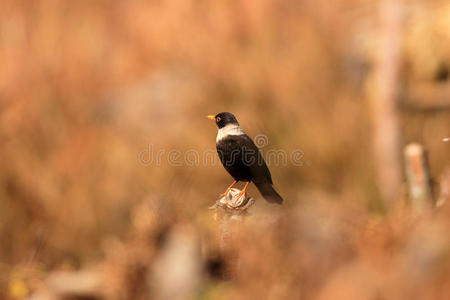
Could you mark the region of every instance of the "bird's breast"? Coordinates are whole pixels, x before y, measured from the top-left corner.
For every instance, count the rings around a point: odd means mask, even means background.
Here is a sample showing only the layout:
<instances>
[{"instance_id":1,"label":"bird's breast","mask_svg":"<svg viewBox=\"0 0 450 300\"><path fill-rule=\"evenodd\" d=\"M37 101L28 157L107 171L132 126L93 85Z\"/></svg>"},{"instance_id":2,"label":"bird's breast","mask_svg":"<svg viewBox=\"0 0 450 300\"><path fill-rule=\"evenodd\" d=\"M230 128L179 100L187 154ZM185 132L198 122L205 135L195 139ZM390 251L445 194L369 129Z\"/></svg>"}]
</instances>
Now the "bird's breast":
<instances>
[{"instance_id":1,"label":"bird's breast","mask_svg":"<svg viewBox=\"0 0 450 300\"><path fill-rule=\"evenodd\" d=\"M216 139L216 143L229 136L245 135L245 133L241 127L239 125L235 124L229 124L224 127L219 129L218 132Z\"/></svg>"}]
</instances>

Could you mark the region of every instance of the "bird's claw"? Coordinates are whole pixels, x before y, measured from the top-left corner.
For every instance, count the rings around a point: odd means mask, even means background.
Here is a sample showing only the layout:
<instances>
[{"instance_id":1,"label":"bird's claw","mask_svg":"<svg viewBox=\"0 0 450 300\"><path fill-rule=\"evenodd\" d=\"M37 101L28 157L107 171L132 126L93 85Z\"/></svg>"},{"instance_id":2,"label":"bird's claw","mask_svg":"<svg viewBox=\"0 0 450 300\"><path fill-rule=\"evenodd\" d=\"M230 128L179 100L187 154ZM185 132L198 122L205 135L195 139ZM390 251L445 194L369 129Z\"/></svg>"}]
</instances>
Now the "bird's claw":
<instances>
[{"instance_id":1,"label":"bird's claw","mask_svg":"<svg viewBox=\"0 0 450 300\"><path fill-rule=\"evenodd\" d=\"M237 199L243 196L246 196L246 191L245 190L241 190L243 191L238 192L236 196Z\"/></svg>"},{"instance_id":2,"label":"bird's claw","mask_svg":"<svg viewBox=\"0 0 450 300\"><path fill-rule=\"evenodd\" d=\"M227 209L229 211L245 211L249 207L254 204L254 200L251 198L247 198L247 194L245 190L240 191L240 190L232 188L225 195L225 197L221 196L221 198L211 207L208 209L216 209L220 207Z\"/></svg>"},{"instance_id":3,"label":"bird's claw","mask_svg":"<svg viewBox=\"0 0 450 300\"><path fill-rule=\"evenodd\" d=\"M221 194L220 194L218 198L220 199L227 195L229 191L229 190L225 192Z\"/></svg>"}]
</instances>

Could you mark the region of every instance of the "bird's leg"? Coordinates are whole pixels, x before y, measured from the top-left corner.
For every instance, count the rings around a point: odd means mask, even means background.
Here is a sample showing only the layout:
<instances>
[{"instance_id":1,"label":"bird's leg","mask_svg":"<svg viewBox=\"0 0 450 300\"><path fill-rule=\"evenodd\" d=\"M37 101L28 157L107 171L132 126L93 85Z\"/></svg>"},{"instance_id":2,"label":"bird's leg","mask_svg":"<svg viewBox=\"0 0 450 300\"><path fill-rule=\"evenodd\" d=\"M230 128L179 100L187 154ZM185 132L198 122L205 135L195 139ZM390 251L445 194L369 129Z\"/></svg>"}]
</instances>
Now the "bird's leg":
<instances>
[{"instance_id":1,"label":"bird's leg","mask_svg":"<svg viewBox=\"0 0 450 300\"><path fill-rule=\"evenodd\" d=\"M243 195L245 195L246 191L247 188L250 182L249 180L245 185L243 189L243 190L238 193L238 198L242 196Z\"/></svg>"},{"instance_id":2,"label":"bird's leg","mask_svg":"<svg viewBox=\"0 0 450 300\"><path fill-rule=\"evenodd\" d=\"M226 190L224 193L219 196L219 198L221 198L228 194L228 193L231 189L232 188L238 183L238 181L234 181Z\"/></svg>"}]
</instances>

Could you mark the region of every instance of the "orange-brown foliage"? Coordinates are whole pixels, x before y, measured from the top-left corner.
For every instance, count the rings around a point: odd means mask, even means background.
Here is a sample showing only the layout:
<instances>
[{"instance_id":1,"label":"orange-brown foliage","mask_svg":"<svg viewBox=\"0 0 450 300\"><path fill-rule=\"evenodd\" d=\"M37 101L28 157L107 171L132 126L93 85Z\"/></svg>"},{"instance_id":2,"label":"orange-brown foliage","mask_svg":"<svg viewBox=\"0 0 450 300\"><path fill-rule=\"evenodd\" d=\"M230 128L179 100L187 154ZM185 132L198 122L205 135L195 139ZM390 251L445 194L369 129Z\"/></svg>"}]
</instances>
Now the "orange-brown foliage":
<instances>
[{"instance_id":1,"label":"orange-brown foliage","mask_svg":"<svg viewBox=\"0 0 450 300\"><path fill-rule=\"evenodd\" d=\"M189 266L201 279L193 293L205 299L418 299L447 299L450 293L449 212L445 206L433 216L413 217L404 207L385 212L373 179L370 126L365 84L371 65L372 52L376 50L377 1L354 0L324 1L199 1L62 1L58 0L24 1L2 0L0 4L0 298L20 298L45 288L47 275L59 270L99 269L108 274L102 295L108 299L145 299L151 295L162 298L166 295L155 293L152 271L172 243L168 242L186 234L188 243L200 246L199 271ZM233 111L251 137L261 133L269 136L269 143L263 150L282 149L288 153L298 149L303 152L302 165L270 165L275 185L286 200L282 208L273 208L259 199L254 212L233 236L228 254L220 251L216 223L206 209L232 180L221 166L202 163L174 165L168 162L169 151L214 151L216 128L204 116L222 111ZM401 86L407 89L417 83L447 84L450 61L450 5L445 1L417 1L405 1L406 15ZM441 141L449 135L450 117L449 110L424 111L400 110L403 142L418 141L428 149L432 176L436 179L449 163L449 144ZM232 281L226 284L211 275L211 260L231 273ZM154 152L153 163L141 162L146 150ZM260 194L251 186L250 194L257 198ZM163 151L160 163L156 162L157 151ZM194 245L187 253L196 252Z\"/></svg>"}]
</instances>

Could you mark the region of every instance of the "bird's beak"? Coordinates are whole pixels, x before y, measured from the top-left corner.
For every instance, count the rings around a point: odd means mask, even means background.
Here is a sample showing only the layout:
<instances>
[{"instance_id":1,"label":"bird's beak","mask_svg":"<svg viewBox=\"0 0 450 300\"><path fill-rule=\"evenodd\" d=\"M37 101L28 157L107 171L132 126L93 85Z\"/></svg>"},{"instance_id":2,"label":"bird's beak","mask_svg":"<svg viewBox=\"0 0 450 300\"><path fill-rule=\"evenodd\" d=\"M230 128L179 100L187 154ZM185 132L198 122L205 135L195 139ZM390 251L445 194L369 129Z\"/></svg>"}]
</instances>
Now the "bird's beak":
<instances>
[{"instance_id":1,"label":"bird's beak","mask_svg":"<svg viewBox=\"0 0 450 300\"><path fill-rule=\"evenodd\" d=\"M211 120L215 121L215 116L213 115L208 115L207 118Z\"/></svg>"}]
</instances>

